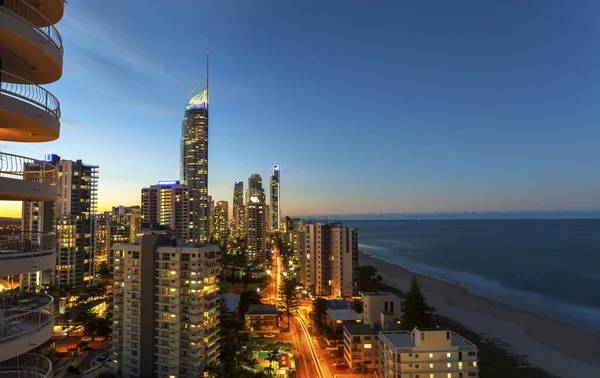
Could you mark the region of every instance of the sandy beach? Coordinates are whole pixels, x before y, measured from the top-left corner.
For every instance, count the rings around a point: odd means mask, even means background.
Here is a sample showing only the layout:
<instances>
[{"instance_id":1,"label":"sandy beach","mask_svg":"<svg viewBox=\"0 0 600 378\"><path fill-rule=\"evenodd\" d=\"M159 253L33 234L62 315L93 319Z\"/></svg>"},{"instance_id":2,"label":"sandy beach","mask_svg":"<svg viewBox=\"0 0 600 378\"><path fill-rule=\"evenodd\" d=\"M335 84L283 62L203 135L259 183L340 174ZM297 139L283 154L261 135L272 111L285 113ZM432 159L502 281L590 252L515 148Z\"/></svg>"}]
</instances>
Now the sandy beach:
<instances>
[{"instance_id":1,"label":"sandy beach","mask_svg":"<svg viewBox=\"0 0 600 378\"><path fill-rule=\"evenodd\" d=\"M515 351L526 356L530 362L560 377L579 378L600 377L600 336L587 330L500 303L468 292L461 286L411 272L398 265L392 264L361 252L359 258L359 265L371 265L377 268L386 284L405 291L413 275L417 276L430 305L436 307L439 314L460 322L472 330L510 344Z\"/></svg>"}]
</instances>

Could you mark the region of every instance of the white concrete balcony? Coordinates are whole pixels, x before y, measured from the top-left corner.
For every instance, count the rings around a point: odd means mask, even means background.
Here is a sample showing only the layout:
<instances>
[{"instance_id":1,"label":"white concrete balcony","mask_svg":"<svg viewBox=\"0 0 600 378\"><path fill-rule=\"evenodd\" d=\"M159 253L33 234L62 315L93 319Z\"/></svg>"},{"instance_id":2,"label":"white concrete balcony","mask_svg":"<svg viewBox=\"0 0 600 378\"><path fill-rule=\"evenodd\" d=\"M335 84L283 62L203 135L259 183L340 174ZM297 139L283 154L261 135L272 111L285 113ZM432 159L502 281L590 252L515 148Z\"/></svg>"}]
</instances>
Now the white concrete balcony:
<instances>
[{"instance_id":1,"label":"white concrete balcony","mask_svg":"<svg viewBox=\"0 0 600 378\"><path fill-rule=\"evenodd\" d=\"M8 235L0 234L0 276L34 272L53 268L56 263L56 237L54 233L35 233L20 233Z\"/></svg>"},{"instance_id":2,"label":"white concrete balcony","mask_svg":"<svg viewBox=\"0 0 600 378\"><path fill-rule=\"evenodd\" d=\"M24 354L19 356L0 362L0 378L52 378L53 376L52 364L50 360L43 356L35 354Z\"/></svg>"},{"instance_id":3,"label":"white concrete balcony","mask_svg":"<svg viewBox=\"0 0 600 378\"><path fill-rule=\"evenodd\" d=\"M6 70L0 70L0 140L23 142L45 142L55 140L60 136L60 103L50 92L35 83Z\"/></svg>"},{"instance_id":4,"label":"white concrete balcony","mask_svg":"<svg viewBox=\"0 0 600 378\"><path fill-rule=\"evenodd\" d=\"M16 357L31 350L47 341L52 335L54 323L53 310L53 298L49 295L37 293L25 292L8 292L0 295L0 361L2 361Z\"/></svg>"},{"instance_id":5,"label":"white concrete balcony","mask_svg":"<svg viewBox=\"0 0 600 378\"><path fill-rule=\"evenodd\" d=\"M29 81L39 84L45 84L55 82L62 76L63 58L63 45L61 36L51 21L30 2L23 0L4 0L0 6L0 46L2 50L2 68Z\"/></svg>"},{"instance_id":6,"label":"white concrete balcony","mask_svg":"<svg viewBox=\"0 0 600 378\"><path fill-rule=\"evenodd\" d=\"M55 166L41 161L20 156L0 152L0 200L33 201L52 201L56 200L57 194L57 171Z\"/></svg>"}]
</instances>

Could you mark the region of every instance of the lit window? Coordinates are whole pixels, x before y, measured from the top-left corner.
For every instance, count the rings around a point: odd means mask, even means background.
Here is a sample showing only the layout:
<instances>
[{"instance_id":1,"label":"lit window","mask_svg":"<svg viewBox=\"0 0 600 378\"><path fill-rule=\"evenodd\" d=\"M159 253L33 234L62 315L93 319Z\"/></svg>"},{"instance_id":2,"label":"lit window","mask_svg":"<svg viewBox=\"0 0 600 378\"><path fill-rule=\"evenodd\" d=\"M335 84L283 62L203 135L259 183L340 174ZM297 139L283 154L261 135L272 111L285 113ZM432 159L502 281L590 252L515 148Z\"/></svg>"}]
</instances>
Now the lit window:
<instances>
[{"instance_id":1,"label":"lit window","mask_svg":"<svg viewBox=\"0 0 600 378\"><path fill-rule=\"evenodd\" d=\"M475 360L473 363L473 367L476 367L477 366L477 362Z\"/></svg>"},{"instance_id":2,"label":"lit window","mask_svg":"<svg viewBox=\"0 0 600 378\"><path fill-rule=\"evenodd\" d=\"M450 358L451 357L451 353L447 353L447 357Z\"/></svg>"},{"instance_id":3,"label":"lit window","mask_svg":"<svg viewBox=\"0 0 600 378\"><path fill-rule=\"evenodd\" d=\"M459 371L460 369L462 372L463 367L463 363L462 362L458 362Z\"/></svg>"},{"instance_id":4,"label":"lit window","mask_svg":"<svg viewBox=\"0 0 600 378\"><path fill-rule=\"evenodd\" d=\"M451 372L450 374L449 372L447 375L448 378L451 378L452 376Z\"/></svg>"},{"instance_id":5,"label":"lit window","mask_svg":"<svg viewBox=\"0 0 600 378\"><path fill-rule=\"evenodd\" d=\"M451 368L451 363L447 363L447 367L450 368Z\"/></svg>"},{"instance_id":6,"label":"lit window","mask_svg":"<svg viewBox=\"0 0 600 378\"><path fill-rule=\"evenodd\" d=\"M373 348L372 347L372 345L370 344L364 344L364 348L367 349Z\"/></svg>"},{"instance_id":7,"label":"lit window","mask_svg":"<svg viewBox=\"0 0 600 378\"><path fill-rule=\"evenodd\" d=\"M429 355L430 360L432 357L433 359L433 355L431 352Z\"/></svg>"},{"instance_id":8,"label":"lit window","mask_svg":"<svg viewBox=\"0 0 600 378\"><path fill-rule=\"evenodd\" d=\"M429 364L430 369L433 369L433 364Z\"/></svg>"}]
</instances>

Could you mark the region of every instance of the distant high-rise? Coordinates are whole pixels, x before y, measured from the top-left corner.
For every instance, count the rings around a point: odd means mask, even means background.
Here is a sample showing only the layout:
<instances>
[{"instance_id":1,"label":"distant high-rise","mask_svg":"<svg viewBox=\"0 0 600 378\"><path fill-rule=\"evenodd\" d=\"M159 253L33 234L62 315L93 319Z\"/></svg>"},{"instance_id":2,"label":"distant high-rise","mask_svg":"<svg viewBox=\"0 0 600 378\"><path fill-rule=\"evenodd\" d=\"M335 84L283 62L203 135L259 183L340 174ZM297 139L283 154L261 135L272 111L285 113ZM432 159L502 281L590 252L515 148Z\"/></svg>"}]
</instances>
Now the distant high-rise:
<instances>
[{"instance_id":1,"label":"distant high-rise","mask_svg":"<svg viewBox=\"0 0 600 378\"><path fill-rule=\"evenodd\" d=\"M213 210L212 235L212 240L213 240L220 245L227 243L229 235L229 223L228 219L229 215L229 207L227 201L218 201L215 206Z\"/></svg>"},{"instance_id":2,"label":"distant high-rise","mask_svg":"<svg viewBox=\"0 0 600 378\"><path fill-rule=\"evenodd\" d=\"M234 230L237 237L245 237L245 222L244 199L244 185L243 181L236 181L234 186L233 207L233 212Z\"/></svg>"},{"instance_id":3,"label":"distant high-rise","mask_svg":"<svg viewBox=\"0 0 600 378\"><path fill-rule=\"evenodd\" d=\"M97 205L97 194L98 166L87 165L80 161L60 160L57 165L58 173L58 196L55 207L57 242L58 248L56 272L56 286L61 287L73 285L80 287L87 285L94 275L94 244L95 240L92 215L96 213Z\"/></svg>"},{"instance_id":4,"label":"distant high-rise","mask_svg":"<svg viewBox=\"0 0 600 378\"><path fill-rule=\"evenodd\" d=\"M266 198L262 184L262 177L258 174L252 174L248 180L248 186L247 197L246 202L250 202L253 197L256 197L258 200L258 202L266 203Z\"/></svg>"},{"instance_id":5,"label":"distant high-rise","mask_svg":"<svg viewBox=\"0 0 600 378\"><path fill-rule=\"evenodd\" d=\"M194 195L194 201L198 201L198 213L194 215L193 224L199 231L199 242L207 242L210 235L208 187L208 158L209 136L209 123L208 106L209 102L208 81L208 54L207 54L206 88L196 88L191 95L185 110L184 119L182 123L181 154L181 183L197 191Z\"/></svg>"},{"instance_id":6,"label":"distant high-rise","mask_svg":"<svg viewBox=\"0 0 600 378\"><path fill-rule=\"evenodd\" d=\"M317 295L331 295L337 297L350 297L356 295L358 291L357 283L358 253L358 234L357 229L342 226L340 222L332 222L327 224L306 224L304 237L305 241L304 251L306 258L302 260L306 263L303 270L301 266L301 276L306 287L313 286Z\"/></svg>"},{"instance_id":7,"label":"distant high-rise","mask_svg":"<svg viewBox=\"0 0 600 378\"><path fill-rule=\"evenodd\" d=\"M189 243L198 243L202 242L202 237L196 223L200 205L197 199L199 195L197 190L181 185L179 181L173 180L169 181L159 181L158 184L142 189L142 224L146 227L150 227L163 226L171 229L174 237L183 239Z\"/></svg>"},{"instance_id":8,"label":"distant high-rise","mask_svg":"<svg viewBox=\"0 0 600 378\"><path fill-rule=\"evenodd\" d=\"M266 228L267 222L267 207L264 202L260 202L257 197L252 197L246 208L246 220L247 218L246 229L247 255L248 262L253 263L256 265L262 265L266 259L267 245L267 232Z\"/></svg>"},{"instance_id":9,"label":"distant high-rise","mask_svg":"<svg viewBox=\"0 0 600 378\"><path fill-rule=\"evenodd\" d=\"M270 206L271 212L270 211L271 220L271 231L279 231L281 228L280 198L280 164L273 164L273 171L270 177Z\"/></svg>"},{"instance_id":10,"label":"distant high-rise","mask_svg":"<svg viewBox=\"0 0 600 378\"><path fill-rule=\"evenodd\" d=\"M110 258L110 248L116 244L129 243L134 241L136 232L141 229L141 208L138 206L117 206L112 208L112 211L108 211L94 215L95 245L94 261L96 269L105 263L111 268L113 262Z\"/></svg>"}]
</instances>

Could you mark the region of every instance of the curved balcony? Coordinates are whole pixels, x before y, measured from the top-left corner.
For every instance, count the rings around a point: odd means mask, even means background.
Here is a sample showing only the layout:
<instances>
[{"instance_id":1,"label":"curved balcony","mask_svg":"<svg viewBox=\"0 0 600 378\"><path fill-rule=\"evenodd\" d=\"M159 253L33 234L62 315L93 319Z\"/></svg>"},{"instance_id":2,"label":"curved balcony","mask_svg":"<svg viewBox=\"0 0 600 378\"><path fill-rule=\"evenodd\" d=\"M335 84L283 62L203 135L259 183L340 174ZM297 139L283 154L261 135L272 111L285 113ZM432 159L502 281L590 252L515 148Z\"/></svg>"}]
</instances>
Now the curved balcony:
<instances>
[{"instance_id":1,"label":"curved balcony","mask_svg":"<svg viewBox=\"0 0 600 378\"><path fill-rule=\"evenodd\" d=\"M2 361L16 357L40 345L48 340L52 335L54 323L53 310L53 299L50 295L37 293L25 292L8 292L0 295L0 361Z\"/></svg>"},{"instance_id":2,"label":"curved balcony","mask_svg":"<svg viewBox=\"0 0 600 378\"><path fill-rule=\"evenodd\" d=\"M45 162L20 156L0 152L0 200L33 201L52 201L56 199L57 195L57 171L55 166Z\"/></svg>"},{"instance_id":3,"label":"curved balcony","mask_svg":"<svg viewBox=\"0 0 600 378\"><path fill-rule=\"evenodd\" d=\"M56 243L56 237L54 233L39 233L32 232L7 235L0 234L0 276L40 271L53 268L56 264L56 255L55 251Z\"/></svg>"},{"instance_id":4,"label":"curved balcony","mask_svg":"<svg viewBox=\"0 0 600 378\"><path fill-rule=\"evenodd\" d=\"M56 140L59 136L60 130L60 103L51 93L42 87L6 71L0 69L0 140L24 142L44 142Z\"/></svg>"},{"instance_id":5,"label":"curved balcony","mask_svg":"<svg viewBox=\"0 0 600 378\"><path fill-rule=\"evenodd\" d=\"M52 378L53 376L52 364L50 360L42 355L32 354L24 354L19 356L0 362L0 378Z\"/></svg>"},{"instance_id":6,"label":"curved balcony","mask_svg":"<svg viewBox=\"0 0 600 378\"><path fill-rule=\"evenodd\" d=\"M56 82L62 75L63 57L63 45L61 36L50 20L33 5L24 0L4 0L0 8L0 44L3 54L2 68L28 80L40 84Z\"/></svg>"},{"instance_id":7,"label":"curved balcony","mask_svg":"<svg viewBox=\"0 0 600 378\"><path fill-rule=\"evenodd\" d=\"M64 10L65 0L24 0L33 7L47 19L51 24L55 24L59 22L62 18L64 14Z\"/></svg>"}]
</instances>

